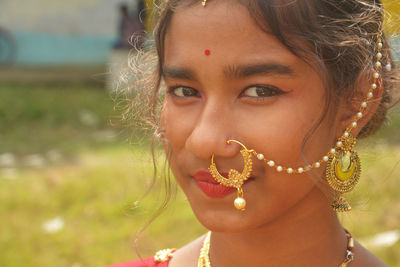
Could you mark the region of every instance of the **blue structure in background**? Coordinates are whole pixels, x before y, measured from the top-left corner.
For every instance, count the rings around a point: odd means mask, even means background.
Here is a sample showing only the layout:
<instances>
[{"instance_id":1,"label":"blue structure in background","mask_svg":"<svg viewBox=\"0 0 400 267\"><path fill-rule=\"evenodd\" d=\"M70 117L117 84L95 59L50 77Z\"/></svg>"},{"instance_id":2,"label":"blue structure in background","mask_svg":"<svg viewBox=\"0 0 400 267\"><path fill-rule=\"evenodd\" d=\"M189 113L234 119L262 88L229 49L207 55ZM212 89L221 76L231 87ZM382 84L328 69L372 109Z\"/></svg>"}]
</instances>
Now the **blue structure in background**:
<instances>
[{"instance_id":1,"label":"blue structure in background","mask_svg":"<svg viewBox=\"0 0 400 267\"><path fill-rule=\"evenodd\" d=\"M12 32L14 38L15 38L17 49L15 64L21 66L35 66L86 65L98 65L105 64L108 60L109 54L115 41L115 37L101 36L75 35L42 33L38 32Z\"/></svg>"},{"instance_id":2,"label":"blue structure in background","mask_svg":"<svg viewBox=\"0 0 400 267\"><path fill-rule=\"evenodd\" d=\"M395 59L396 60L400 60L400 38L395 38L397 39L393 39L390 41L391 45L394 49L392 49L393 55L393 56Z\"/></svg>"},{"instance_id":3,"label":"blue structure in background","mask_svg":"<svg viewBox=\"0 0 400 267\"><path fill-rule=\"evenodd\" d=\"M14 64L18 66L57 66L80 65L84 66L97 65L105 65L109 60L109 56L116 40L115 36L87 35L57 34L34 32L20 32L12 32L16 45L16 56ZM400 48L400 38L391 40L393 47ZM393 50L396 61L400 59L400 50Z\"/></svg>"}]
</instances>

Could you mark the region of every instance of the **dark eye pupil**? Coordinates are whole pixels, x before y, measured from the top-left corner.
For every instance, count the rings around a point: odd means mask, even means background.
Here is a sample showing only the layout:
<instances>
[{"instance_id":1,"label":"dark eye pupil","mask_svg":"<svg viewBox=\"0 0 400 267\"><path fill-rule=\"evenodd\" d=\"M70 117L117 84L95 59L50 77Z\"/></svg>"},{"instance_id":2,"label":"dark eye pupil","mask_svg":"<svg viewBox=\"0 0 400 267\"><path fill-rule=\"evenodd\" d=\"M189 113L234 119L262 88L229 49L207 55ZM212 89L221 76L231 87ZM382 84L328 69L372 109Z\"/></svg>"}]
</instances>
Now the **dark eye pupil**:
<instances>
[{"instance_id":1,"label":"dark eye pupil","mask_svg":"<svg viewBox=\"0 0 400 267\"><path fill-rule=\"evenodd\" d=\"M182 88L182 92L184 96L195 96L197 95L196 91L191 88Z\"/></svg>"},{"instance_id":2,"label":"dark eye pupil","mask_svg":"<svg viewBox=\"0 0 400 267\"><path fill-rule=\"evenodd\" d=\"M265 88L257 87L256 90L257 95L262 97L266 97L275 95L275 92L272 90L268 90Z\"/></svg>"}]
</instances>

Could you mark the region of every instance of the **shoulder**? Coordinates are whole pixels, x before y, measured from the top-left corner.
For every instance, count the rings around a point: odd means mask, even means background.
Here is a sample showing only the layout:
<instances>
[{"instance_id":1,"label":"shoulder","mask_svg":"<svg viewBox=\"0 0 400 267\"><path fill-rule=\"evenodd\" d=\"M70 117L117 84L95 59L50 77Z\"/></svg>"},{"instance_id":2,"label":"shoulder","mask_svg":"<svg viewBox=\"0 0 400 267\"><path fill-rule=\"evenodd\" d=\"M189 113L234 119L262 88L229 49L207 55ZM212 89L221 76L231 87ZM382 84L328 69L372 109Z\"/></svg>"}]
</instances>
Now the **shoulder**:
<instances>
[{"instance_id":1,"label":"shoulder","mask_svg":"<svg viewBox=\"0 0 400 267\"><path fill-rule=\"evenodd\" d=\"M362 267L366 266L377 267L388 267L387 265L356 241L355 246L355 257L354 261L351 266L358 266Z\"/></svg>"},{"instance_id":2,"label":"shoulder","mask_svg":"<svg viewBox=\"0 0 400 267\"><path fill-rule=\"evenodd\" d=\"M154 257L151 257L137 260L128 262L110 265L106 266L107 267L168 267L169 261L171 257L174 252L174 249L165 249L157 252Z\"/></svg>"},{"instance_id":3,"label":"shoulder","mask_svg":"<svg viewBox=\"0 0 400 267\"><path fill-rule=\"evenodd\" d=\"M202 240L205 238L202 236L181 248L177 250L173 249L167 249L161 250L156 253L154 257L144 258L144 259L128 262L106 266L107 267L170 267L193 266L197 266L198 254L202 245Z\"/></svg>"},{"instance_id":4,"label":"shoulder","mask_svg":"<svg viewBox=\"0 0 400 267\"><path fill-rule=\"evenodd\" d=\"M171 257L170 267L178 267L197 266L198 262L198 258L203 241L205 237L205 234L197 239L191 242L183 247L178 249L174 254L172 258Z\"/></svg>"}]
</instances>

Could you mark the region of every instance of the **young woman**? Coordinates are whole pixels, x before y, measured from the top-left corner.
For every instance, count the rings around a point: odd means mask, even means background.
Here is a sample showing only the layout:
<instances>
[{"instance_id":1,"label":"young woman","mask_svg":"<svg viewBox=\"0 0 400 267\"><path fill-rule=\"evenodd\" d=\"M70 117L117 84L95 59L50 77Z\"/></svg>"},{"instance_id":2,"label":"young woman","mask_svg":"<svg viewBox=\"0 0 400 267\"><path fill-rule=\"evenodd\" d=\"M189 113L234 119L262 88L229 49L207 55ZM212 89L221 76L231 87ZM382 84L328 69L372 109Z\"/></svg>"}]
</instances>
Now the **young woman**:
<instances>
[{"instance_id":1,"label":"young woman","mask_svg":"<svg viewBox=\"0 0 400 267\"><path fill-rule=\"evenodd\" d=\"M186 195L197 218L210 232L176 251L164 250L151 258L113 266L158 266L181 267L208 266L216 267L309 266L386 266L382 262L355 241L339 222L336 213L351 209L343 194L353 189L360 175L360 161L354 149L356 139L373 134L383 121L393 93L398 89L395 82L396 73L388 44L382 31L383 9L378 0L207 0L171 0L163 4L161 15L154 33L157 65L155 82L145 78L152 90L150 114L165 147L173 174ZM160 117L157 113L157 97L165 91ZM139 98L148 99L139 92Z\"/></svg>"}]
</instances>

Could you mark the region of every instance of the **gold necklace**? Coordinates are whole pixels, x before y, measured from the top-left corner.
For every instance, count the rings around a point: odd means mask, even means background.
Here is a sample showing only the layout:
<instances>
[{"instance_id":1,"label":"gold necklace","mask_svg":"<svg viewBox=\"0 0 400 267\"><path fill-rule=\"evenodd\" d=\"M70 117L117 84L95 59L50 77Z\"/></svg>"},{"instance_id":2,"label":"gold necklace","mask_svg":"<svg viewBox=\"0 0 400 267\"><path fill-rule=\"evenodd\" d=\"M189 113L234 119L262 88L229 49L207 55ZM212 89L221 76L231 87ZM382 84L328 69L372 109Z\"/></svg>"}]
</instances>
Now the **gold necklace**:
<instances>
[{"instance_id":1,"label":"gold necklace","mask_svg":"<svg viewBox=\"0 0 400 267\"><path fill-rule=\"evenodd\" d=\"M210 242L211 232L209 231L204 239L202 248L201 248L197 266L200 267L211 267L210 259L209 256ZM346 267L350 262L354 260L354 252L353 254L354 246L354 241L350 233L346 230L346 236L348 241L347 246L346 255L344 261L341 263L339 267Z\"/></svg>"}]
</instances>

